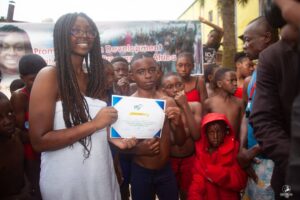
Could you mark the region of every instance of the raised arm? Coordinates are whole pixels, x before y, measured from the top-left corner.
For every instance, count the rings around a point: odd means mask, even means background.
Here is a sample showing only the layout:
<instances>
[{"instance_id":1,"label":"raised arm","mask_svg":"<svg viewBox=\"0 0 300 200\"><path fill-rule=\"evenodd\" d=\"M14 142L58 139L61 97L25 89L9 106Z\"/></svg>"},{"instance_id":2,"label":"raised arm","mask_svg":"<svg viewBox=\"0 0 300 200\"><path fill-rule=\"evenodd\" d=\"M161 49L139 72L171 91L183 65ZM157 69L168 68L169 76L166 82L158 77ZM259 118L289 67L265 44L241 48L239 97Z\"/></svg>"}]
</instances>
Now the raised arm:
<instances>
[{"instance_id":1,"label":"raised arm","mask_svg":"<svg viewBox=\"0 0 300 200\"><path fill-rule=\"evenodd\" d=\"M206 87L205 81L203 76L199 76L199 78L197 79L199 79L198 83L197 88L200 92L201 105L202 103L202 106L204 102L208 97L208 95Z\"/></svg>"},{"instance_id":2,"label":"raised arm","mask_svg":"<svg viewBox=\"0 0 300 200\"><path fill-rule=\"evenodd\" d=\"M195 140L199 139L200 135L200 120L198 121L196 122L194 115L190 106L188 102L187 101L184 91L182 91L177 94L174 99L175 99L176 103L181 109L183 112L186 123L186 126L187 130L194 140ZM193 109L198 109L193 111L196 112L197 116L196 118L199 118L199 107ZM200 103L197 105L201 107L201 104ZM200 112L200 118L201 120L201 110ZM194 102L197 103L199 102Z\"/></svg>"},{"instance_id":3,"label":"raised arm","mask_svg":"<svg viewBox=\"0 0 300 200\"><path fill-rule=\"evenodd\" d=\"M219 32L220 32L221 36L223 36L224 32L223 28L222 28L219 26L211 22L200 16L199 15L199 20L200 22L205 24L211 27Z\"/></svg>"},{"instance_id":4,"label":"raised arm","mask_svg":"<svg viewBox=\"0 0 300 200\"><path fill-rule=\"evenodd\" d=\"M181 118L181 113L180 109L176 104L174 100L170 98L167 98L167 102L166 115L169 121L171 134L170 133L172 143L176 145L181 146L185 143L186 137L184 126L184 125Z\"/></svg>"},{"instance_id":5,"label":"raised arm","mask_svg":"<svg viewBox=\"0 0 300 200\"><path fill-rule=\"evenodd\" d=\"M40 71L36 78L32 88L29 110L30 112L29 120L30 126L30 137L33 147L38 151L46 151L59 149L70 145L81 139L90 135L96 131L104 128L113 122L117 119L117 113L115 109L111 108L105 108L101 109L93 120L73 127L57 130L53 130L56 103L58 99L58 86L56 76L56 69L53 67L46 67Z\"/></svg>"}]
</instances>

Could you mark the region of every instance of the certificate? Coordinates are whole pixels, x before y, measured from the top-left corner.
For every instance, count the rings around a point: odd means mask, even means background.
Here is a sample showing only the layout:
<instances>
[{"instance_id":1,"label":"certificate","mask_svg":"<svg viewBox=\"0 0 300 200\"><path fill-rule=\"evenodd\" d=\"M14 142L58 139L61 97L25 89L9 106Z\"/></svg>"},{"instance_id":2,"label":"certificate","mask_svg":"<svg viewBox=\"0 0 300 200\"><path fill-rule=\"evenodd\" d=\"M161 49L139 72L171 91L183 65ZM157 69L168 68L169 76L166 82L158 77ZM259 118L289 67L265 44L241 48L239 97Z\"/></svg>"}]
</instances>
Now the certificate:
<instances>
[{"instance_id":1,"label":"certificate","mask_svg":"<svg viewBox=\"0 0 300 200\"><path fill-rule=\"evenodd\" d=\"M110 138L130 138L134 137L139 139L146 138L160 137L164 122L165 118L165 110L166 100L132 97L128 97L116 95L112 95L112 105L118 112L118 118L116 122L111 125L110 132Z\"/></svg>"}]
</instances>

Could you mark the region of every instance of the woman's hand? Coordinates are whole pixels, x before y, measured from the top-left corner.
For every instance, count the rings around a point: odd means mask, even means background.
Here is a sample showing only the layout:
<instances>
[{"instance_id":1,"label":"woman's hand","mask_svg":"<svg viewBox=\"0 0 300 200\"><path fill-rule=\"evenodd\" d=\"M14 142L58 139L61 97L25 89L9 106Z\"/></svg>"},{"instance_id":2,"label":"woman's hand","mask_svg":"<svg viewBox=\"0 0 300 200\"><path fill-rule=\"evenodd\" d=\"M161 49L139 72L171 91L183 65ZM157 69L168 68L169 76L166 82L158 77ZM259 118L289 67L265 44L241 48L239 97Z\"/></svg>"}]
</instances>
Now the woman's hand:
<instances>
[{"instance_id":1,"label":"woman's hand","mask_svg":"<svg viewBox=\"0 0 300 200\"><path fill-rule=\"evenodd\" d=\"M113 107L105 107L100 110L92 121L95 125L97 131L98 130L103 129L103 128L112 124L117 120L118 116L117 110Z\"/></svg>"}]
</instances>

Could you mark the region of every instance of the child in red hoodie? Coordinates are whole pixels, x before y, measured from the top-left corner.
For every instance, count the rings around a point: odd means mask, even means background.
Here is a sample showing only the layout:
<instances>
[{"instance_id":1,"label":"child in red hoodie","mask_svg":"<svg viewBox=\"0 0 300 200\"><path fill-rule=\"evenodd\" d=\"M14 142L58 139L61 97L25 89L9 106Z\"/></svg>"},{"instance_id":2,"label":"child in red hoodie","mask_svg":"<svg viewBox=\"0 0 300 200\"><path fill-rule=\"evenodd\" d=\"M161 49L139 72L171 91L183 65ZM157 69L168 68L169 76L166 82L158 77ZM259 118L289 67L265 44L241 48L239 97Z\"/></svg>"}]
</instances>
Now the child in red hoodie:
<instances>
[{"instance_id":1,"label":"child in red hoodie","mask_svg":"<svg viewBox=\"0 0 300 200\"><path fill-rule=\"evenodd\" d=\"M235 140L235 135L231 126L224 114L216 113L210 113L205 115L202 121L201 135L201 140L196 143L196 153L195 170L190 188L188 194L188 200L240 200L240 192L246 185L247 179L247 175L240 167L236 159L238 153L239 145L238 141Z\"/></svg>"}]
</instances>

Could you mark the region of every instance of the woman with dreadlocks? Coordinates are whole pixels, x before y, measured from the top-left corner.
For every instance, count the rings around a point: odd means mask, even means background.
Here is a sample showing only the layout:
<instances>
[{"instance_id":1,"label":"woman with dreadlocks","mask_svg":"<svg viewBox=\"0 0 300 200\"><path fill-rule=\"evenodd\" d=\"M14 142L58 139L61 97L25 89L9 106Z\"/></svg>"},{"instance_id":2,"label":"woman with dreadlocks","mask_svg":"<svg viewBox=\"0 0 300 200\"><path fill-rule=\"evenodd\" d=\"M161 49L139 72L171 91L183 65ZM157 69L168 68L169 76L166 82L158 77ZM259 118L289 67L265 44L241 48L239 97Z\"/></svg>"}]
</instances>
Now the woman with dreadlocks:
<instances>
[{"instance_id":1,"label":"woman with dreadlocks","mask_svg":"<svg viewBox=\"0 0 300 200\"><path fill-rule=\"evenodd\" d=\"M41 160L40 186L43 200L54 199L66 200L81 199L88 200L101 199L116 200L120 199L119 186L115 174L110 149L108 144L106 127L115 122L117 118L117 111L111 107L106 107L106 103L102 99L106 97L104 70L101 55L99 34L95 24L85 13L68 13L59 18L54 27L54 40L55 66L47 67L38 74L33 85L30 102L30 135L33 147L38 151L42 151ZM112 142L121 149L130 148L136 144L136 139L113 140Z\"/></svg>"}]
</instances>

